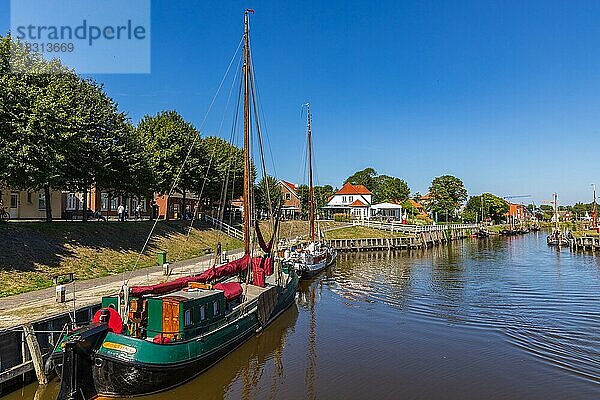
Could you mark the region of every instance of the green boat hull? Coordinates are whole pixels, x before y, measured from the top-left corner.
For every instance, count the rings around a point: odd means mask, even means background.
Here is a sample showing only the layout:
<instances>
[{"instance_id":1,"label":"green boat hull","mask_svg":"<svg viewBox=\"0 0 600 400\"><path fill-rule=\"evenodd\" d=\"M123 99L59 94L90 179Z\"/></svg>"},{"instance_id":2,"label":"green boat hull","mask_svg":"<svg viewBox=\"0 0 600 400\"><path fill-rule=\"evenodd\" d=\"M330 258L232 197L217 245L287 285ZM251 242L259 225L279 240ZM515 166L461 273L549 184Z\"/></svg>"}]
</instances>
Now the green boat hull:
<instances>
[{"instance_id":1,"label":"green boat hull","mask_svg":"<svg viewBox=\"0 0 600 400\"><path fill-rule=\"evenodd\" d=\"M53 357L57 372L62 375L63 382L58 399L73 399L82 398L77 393L84 393L86 398L95 395L120 397L125 396L141 396L171 389L199 375L249 339L271 322L294 303L296 290L298 285L298 278L295 274L279 294L277 302L267 322L261 325L256 307L246 313L230 318L221 326L212 331L188 340L165 344L161 344L120 334L109 332L97 333L105 337L98 339L98 335L87 341L77 340L71 356L67 357L62 347L69 348L69 346L59 346ZM86 383L73 381L73 376L89 376L90 372L93 379L85 379ZM63 338L63 343L67 343L79 333L75 333ZM67 365L67 360L74 358L78 359Z\"/></svg>"}]
</instances>

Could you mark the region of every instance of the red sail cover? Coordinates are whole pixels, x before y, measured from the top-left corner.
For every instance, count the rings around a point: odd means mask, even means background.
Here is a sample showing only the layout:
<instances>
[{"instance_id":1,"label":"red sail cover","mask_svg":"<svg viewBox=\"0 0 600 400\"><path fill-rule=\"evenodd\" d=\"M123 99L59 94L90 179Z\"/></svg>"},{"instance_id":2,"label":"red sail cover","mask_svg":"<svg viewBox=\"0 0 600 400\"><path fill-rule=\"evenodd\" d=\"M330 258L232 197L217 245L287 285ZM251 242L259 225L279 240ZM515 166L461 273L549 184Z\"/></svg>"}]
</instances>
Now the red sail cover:
<instances>
[{"instance_id":1,"label":"red sail cover","mask_svg":"<svg viewBox=\"0 0 600 400\"><path fill-rule=\"evenodd\" d=\"M197 282L204 283L225 277L232 276L241 272L245 271L250 261L250 256L248 255L216 268L211 268L207 270L200 275L194 276L182 277L169 282L154 285L140 286L134 286L130 288L130 292L131 296L138 297L145 295L153 294L157 295L169 293L187 287L189 282ZM273 274L273 258L268 258L254 257L252 260L252 265L253 273L256 268L263 270L268 275ZM255 285L264 287L264 278L263 276L262 285L258 285L258 283L254 282ZM260 266L264 259L264 266Z\"/></svg>"},{"instance_id":2,"label":"red sail cover","mask_svg":"<svg viewBox=\"0 0 600 400\"><path fill-rule=\"evenodd\" d=\"M214 285L213 288L224 291L224 295L227 300L231 300L236 298L243 293L243 288L239 283L235 282L227 282L225 283L219 283Z\"/></svg>"}]
</instances>

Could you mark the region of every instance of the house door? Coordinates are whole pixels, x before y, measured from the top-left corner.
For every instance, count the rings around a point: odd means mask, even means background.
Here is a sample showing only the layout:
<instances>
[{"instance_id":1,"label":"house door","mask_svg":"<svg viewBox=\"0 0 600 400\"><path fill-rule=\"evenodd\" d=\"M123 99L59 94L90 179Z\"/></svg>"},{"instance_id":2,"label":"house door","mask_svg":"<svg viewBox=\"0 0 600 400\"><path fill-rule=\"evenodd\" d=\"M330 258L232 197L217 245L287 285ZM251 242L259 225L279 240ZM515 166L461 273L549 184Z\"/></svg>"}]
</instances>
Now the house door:
<instances>
[{"instance_id":1,"label":"house door","mask_svg":"<svg viewBox=\"0 0 600 400\"><path fill-rule=\"evenodd\" d=\"M172 338L178 334L179 330L179 311L180 303L177 301L173 301L163 300L163 316L162 331L165 332L164 336L172 339Z\"/></svg>"},{"instance_id":2,"label":"house door","mask_svg":"<svg viewBox=\"0 0 600 400\"><path fill-rule=\"evenodd\" d=\"M18 218L19 212L18 213L19 201L18 203L19 198L19 194L17 193L11 193L10 196L9 212L10 216L11 219Z\"/></svg>"}]
</instances>

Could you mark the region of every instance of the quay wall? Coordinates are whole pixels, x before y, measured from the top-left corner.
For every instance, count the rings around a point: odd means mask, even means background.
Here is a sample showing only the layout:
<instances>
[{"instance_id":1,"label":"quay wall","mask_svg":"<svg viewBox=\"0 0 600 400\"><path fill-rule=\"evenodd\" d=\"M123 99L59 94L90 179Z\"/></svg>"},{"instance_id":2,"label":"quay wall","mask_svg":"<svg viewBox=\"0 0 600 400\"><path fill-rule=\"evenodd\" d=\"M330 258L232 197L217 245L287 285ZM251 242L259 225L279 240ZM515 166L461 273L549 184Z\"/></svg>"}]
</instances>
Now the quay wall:
<instances>
[{"instance_id":1,"label":"quay wall","mask_svg":"<svg viewBox=\"0 0 600 400\"><path fill-rule=\"evenodd\" d=\"M27 384L37 380L31 355L27 343L23 326L18 326L0 331L0 396L19 385ZM32 322L33 329L42 354L44 362L54 349L66 325L73 321L73 311L45 318ZM83 324L89 322L96 311L100 308L100 303L79 308L75 313L76 323Z\"/></svg>"}]
</instances>

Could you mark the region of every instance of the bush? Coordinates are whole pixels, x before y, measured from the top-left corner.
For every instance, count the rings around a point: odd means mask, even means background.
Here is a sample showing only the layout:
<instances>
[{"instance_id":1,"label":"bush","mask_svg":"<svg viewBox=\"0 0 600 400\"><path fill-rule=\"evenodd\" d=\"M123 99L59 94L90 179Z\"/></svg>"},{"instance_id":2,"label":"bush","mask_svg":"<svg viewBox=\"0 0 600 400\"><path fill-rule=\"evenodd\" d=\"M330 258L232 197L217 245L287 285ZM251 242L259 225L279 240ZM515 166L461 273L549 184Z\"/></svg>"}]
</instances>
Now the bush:
<instances>
[{"instance_id":1,"label":"bush","mask_svg":"<svg viewBox=\"0 0 600 400\"><path fill-rule=\"evenodd\" d=\"M339 222L349 222L352 220L351 216L341 213L337 213L333 215L333 217L334 221Z\"/></svg>"}]
</instances>

